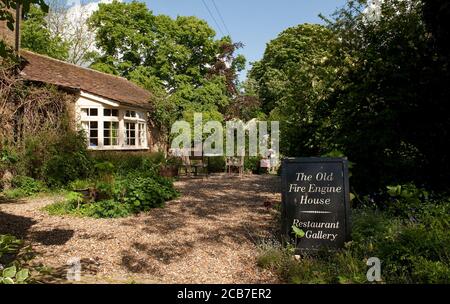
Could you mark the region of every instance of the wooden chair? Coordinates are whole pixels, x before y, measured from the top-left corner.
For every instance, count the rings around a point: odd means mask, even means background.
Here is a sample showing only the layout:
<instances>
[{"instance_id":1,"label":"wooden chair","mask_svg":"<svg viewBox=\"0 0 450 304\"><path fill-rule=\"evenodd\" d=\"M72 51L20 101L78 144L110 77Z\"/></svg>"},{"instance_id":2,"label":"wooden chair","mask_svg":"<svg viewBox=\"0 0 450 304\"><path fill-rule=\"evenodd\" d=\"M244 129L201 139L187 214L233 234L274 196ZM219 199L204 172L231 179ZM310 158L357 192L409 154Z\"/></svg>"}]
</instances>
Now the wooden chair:
<instances>
[{"instance_id":1,"label":"wooden chair","mask_svg":"<svg viewBox=\"0 0 450 304\"><path fill-rule=\"evenodd\" d=\"M242 156L239 157L227 157L226 160L226 170L228 174L231 174L233 168L237 168L239 173L239 177L243 175L244 167L244 157Z\"/></svg>"}]
</instances>

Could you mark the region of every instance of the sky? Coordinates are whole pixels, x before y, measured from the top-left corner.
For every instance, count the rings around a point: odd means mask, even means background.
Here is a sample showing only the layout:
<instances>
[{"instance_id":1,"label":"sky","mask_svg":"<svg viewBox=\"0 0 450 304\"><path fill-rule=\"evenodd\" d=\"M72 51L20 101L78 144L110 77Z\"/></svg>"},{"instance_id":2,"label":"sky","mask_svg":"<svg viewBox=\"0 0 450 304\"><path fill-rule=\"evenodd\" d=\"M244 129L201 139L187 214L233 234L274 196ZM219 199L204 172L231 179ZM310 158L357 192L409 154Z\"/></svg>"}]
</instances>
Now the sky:
<instances>
[{"instance_id":1,"label":"sky","mask_svg":"<svg viewBox=\"0 0 450 304\"><path fill-rule=\"evenodd\" d=\"M246 74L250 67L250 63L261 59L267 43L278 36L281 32L289 27L304 23L324 23L318 16L321 12L325 16L329 16L338 8L343 6L347 0L138 0L145 2L148 8L155 14L161 14L168 15L174 18L178 16L195 16L204 20L216 31L217 39L225 35L230 35L235 42L241 42L245 45L238 53L243 54L247 60L247 69L240 74L240 80L245 79ZM95 11L98 7L98 3L108 3L113 0L65 0L75 10L80 7L80 3L88 3L89 12ZM120 0L129 3L132 0Z\"/></svg>"},{"instance_id":2,"label":"sky","mask_svg":"<svg viewBox=\"0 0 450 304\"><path fill-rule=\"evenodd\" d=\"M174 17L178 15L189 16L196 16L207 21L210 26L215 29L218 36L231 34L233 41L244 43L244 48L239 52L247 58L247 70L250 62L260 60L263 56L266 44L286 28L303 23L323 23L319 17L319 12L328 17L337 8L345 4L346 0L146 0L147 7L155 14L163 14ZM245 78L246 71L240 74L240 79ZM210 14L204 4L209 8Z\"/></svg>"}]
</instances>

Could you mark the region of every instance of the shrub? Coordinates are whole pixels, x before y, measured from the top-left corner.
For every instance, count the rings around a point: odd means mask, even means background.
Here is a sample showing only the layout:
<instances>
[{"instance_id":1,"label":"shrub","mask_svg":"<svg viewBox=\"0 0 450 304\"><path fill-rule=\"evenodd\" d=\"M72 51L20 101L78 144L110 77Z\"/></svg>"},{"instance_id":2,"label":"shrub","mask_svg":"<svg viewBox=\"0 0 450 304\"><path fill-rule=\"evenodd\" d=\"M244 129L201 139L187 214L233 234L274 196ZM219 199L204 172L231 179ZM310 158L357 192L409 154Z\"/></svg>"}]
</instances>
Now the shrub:
<instances>
[{"instance_id":1,"label":"shrub","mask_svg":"<svg viewBox=\"0 0 450 304\"><path fill-rule=\"evenodd\" d=\"M214 172L224 172L225 170L225 157L221 156L216 156L214 157L209 157L208 160L208 168L209 172L213 173Z\"/></svg>"},{"instance_id":2,"label":"shrub","mask_svg":"<svg viewBox=\"0 0 450 304\"><path fill-rule=\"evenodd\" d=\"M175 198L178 194L174 188L171 180L158 176L150 174L138 175L140 174L130 174L120 182L120 188L123 190L115 194L119 194L118 200L126 204L130 205L132 212L146 211L152 208L163 206L165 201Z\"/></svg>"},{"instance_id":3,"label":"shrub","mask_svg":"<svg viewBox=\"0 0 450 304\"><path fill-rule=\"evenodd\" d=\"M93 166L92 161L88 155L86 147L86 141L84 131L75 132L73 131L69 131L64 135L63 135L56 141L52 147L52 155L48 161L44 165L44 172L47 183L53 187L58 187L69 184L70 182L81 178L85 178L91 175L93 170Z\"/></svg>"},{"instance_id":4,"label":"shrub","mask_svg":"<svg viewBox=\"0 0 450 304\"><path fill-rule=\"evenodd\" d=\"M43 182L39 181L27 176L15 176L12 181L12 186L15 188L19 188L28 196L47 190Z\"/></svg>"},{"instance_id":5,"label":"shrub","mask_svg":"<svg viewBox=\"0 0 450 304\"><path fill-rule=\"evenodd\" d=\"M450 228L450 202L448 198L437 200L429 198L424 201L417 202L420 208L401 207L397 206L394 210L389 208L383 210L375 209L366 206L352 211L352 241L348 242L344 248L336 252L322 253L314 255L303 255L298 261L293 258L292 252L279 246L266 246L258 258L258 265L275 271L282 280L293 283L367 283L365 275L367 270L365 262L369 257L378 257L382 263L382 281L389 283L449 283L450 273L450 236L448 232ZM388 205L393 202L389 200L384 205ZM411 191L416 194L421 191ZM413 199L408 195L408 199Z\"/></svg>"},{"instance_id":6,"label":"shrub","mask_svg":"<svg viewBox=\"0 0 450 304\"><path fill-rule=\"evenodd\" d=\"M165 158L163 153L159 153L137 152L130 153L103 151L96 151L94 152L90 152L94 161L97 163L110 163L113 167L110 173L114 173L116 175L126 175L131 172L142 171L150 170L152 168L163 162Z\"/></svg>"},{"instance_id":7,"label":"shrub","mask_svg":"<svg viewBox=\"0 0 450 304\"><path fill-rule=\"evenodd\" d=\"M89 204L83 205L82 209L82 214L86 216L97 218L114 218L125 217L130 214L130 206L126 204L117 202L113 200L105 200Z\"/></svg>"},{"instance_id":8,"label":"shrub","mask_svg":"<svg viewBox=\"0 0 450 304\"><path fill-rule=\"evenodd\" d=\"M261 157L257 156L259 157L246 157L244 164L244 170L252 172L254 174L259 174L260 172L260 163Z\"/></svg>"},{"instance_id":9,"label":"shrub","mask_svg":"<svg viewBox=\"0 0 450 304\"><path fill-rule=\"evenodd\" d=\"M132 213L136 213L149 210L156 207L162 207L166 201L177 197L178 193L174 188L171 180L158 176L152 171L140 173L131 173L126 176L119 177L111 183L103 182L97 182L96 187L97 188L99 201L86 204L80 204L81 200L80 194L75 192L69 193L64 201L55 203L42 208L52 215L62 215L67 214L77 216L87 216L97 218L107 218L124 217Z\"/></svg>"},{"instance_id":10,"label":"shrub","mask_svg":"<svg viewBox=\"0 0 450 304\"><path fill-rule=\"evenodd\" d=\"M12 199L25 197L33 195L43 191L47 190L43 182L39 181L27 176L22 176L18 175L20 176L15 176L12 180L11 185L12 183L13 188L4 191L4 195L8 198Z\"/></svg>"}]
</instances>

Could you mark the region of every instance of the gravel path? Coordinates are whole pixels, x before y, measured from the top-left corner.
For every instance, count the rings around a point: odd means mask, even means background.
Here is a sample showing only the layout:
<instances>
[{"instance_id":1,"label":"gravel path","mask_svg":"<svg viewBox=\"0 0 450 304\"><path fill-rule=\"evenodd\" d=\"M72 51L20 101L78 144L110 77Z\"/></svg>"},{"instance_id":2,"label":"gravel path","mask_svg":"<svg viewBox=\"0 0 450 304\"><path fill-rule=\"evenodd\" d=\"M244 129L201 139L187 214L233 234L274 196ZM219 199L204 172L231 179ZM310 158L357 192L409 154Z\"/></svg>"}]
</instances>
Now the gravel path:
<instances>
[{"instance_id":1,"label":"gravel path","mask_svg":"<svg viewBox=\"0 0 450 304\"><path fill-rule=\"evenodd\" d=\"M98 219L55 216L50 216L40 209L44 206L55 201L58 197L45 197L0 204L0 233L10 233L23 238L32 245L34 250L39 255L32 261L49 266L53 269L52 279L56 280L56 272L63 278L66 271L67 260L76 256L82 260L82 282L130 282L161 283L270 283L277 282L275 275L256 267L257 243L269 235L274 226L273 210L266 209L265 202L279 202L279 177L265 175L259 176L229 177L221 175L207 178L191 179L184 179L175 183L182 194L180 198L167 203L165 208L152 210L147 213L120 219Z\"/></svg>"}]
</instances>

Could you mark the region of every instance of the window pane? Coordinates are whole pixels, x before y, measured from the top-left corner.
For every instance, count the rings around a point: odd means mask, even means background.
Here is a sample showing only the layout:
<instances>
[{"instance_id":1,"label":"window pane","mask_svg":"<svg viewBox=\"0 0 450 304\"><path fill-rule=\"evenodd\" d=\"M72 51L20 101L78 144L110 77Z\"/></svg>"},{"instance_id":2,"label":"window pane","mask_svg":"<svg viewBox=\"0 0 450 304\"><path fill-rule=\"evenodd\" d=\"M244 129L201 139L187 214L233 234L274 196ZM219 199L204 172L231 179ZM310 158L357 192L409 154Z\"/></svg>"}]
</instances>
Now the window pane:
<instances>
[{"instance_id":1,"label":"window pane","mask_svg":"<svg viewBox=\"0 0 450 304\"><path fill-rule=\"evenodd\" d=\"M97 129L98 127L98 123L94 121L90 122L90 128L93 129Z\"/></svg>"},{"instance_id":2,"label":"window pane","mask_svg":"<svg viewBox=\"0 0 450 304\"><path fill-rule=\"evenodd\" d=\"M90 111L90 116L98 116L98 109L94 108L91 108Z\"/></svg>"},{"instance_id":3,"label":"window pane","mask_svg":"<svg viewBox=\"0 0 450 304\"><path fill-rule=\"evenodd\" d=\"M104 138L106 138L110 137L110 130L104 130Z\"/></svg>"},{"instance_id":4,"label":"window pane","mask_svg":"<svg viewBox=\"0 0 450 304\"><path fill-rule=\"evenodd\" d=\"M81 109L83 114L87 116L88 116L89 109L87 108L83 108Z\"/></svg>"},{"instance_id":5,"label":"window pane","mask_svg":"<svg viewBox=\"0 0 450 304\"><path fill-rule=\"evenodd\" d=\"M118 139L116 138L112 138L112 145L118 145Z\"/></svg>"},{"instance_id":6,"label":"window pane","mask_svg":"<svg viewBox=\"0 0 450 304\"><path fill-rule=\"evenodd\" d=\"M129 145L135 145L135 139L134 138L130 138L129 143Z\"/></svg>"},{"instance_id":7,"label":"window pane","mask_svg":"<svg viewBox=\"0 0 450 304\"><path fill-rule=\"evenodd\" d=\"M98 130L90 130L90 137L92 138L96 138L98 134Z\"/></svg>"},{"instance_id":8,"label":"window pane","mask_svg":"<svg viewBox=\"0 0 450 304\"><path fill-rule=\"evenodd\" d=\"M90 138L89 142L90 144L90 146L98 146L98 139L96 138Z\"/></svg>"},{"instance_id":9,"label":"window pane","mask_svg":"<svg viewBox=\"0 0 450 304\"><path fill-rule=\"evenodd\" d=\"M104 116L111 116L111 109L104 109Z\"/></svg>"},{"instance_id":10,"label":"window pane","mask_svg":"<svg viewBox=\"0 0 450 304\"><path fill-rule=\"evenodd\" d=\"M109 122L104 122L104 129L109 129L110 128L110 124L112 123Z\"/></svg>"},{"instance_id":11,"label":"window pane","mask_svg":"<svg viewBox=\"0 0 450 304\"><path fill-rule=\"evenodd\" d=\"M109 146L110 144L110 138L104 138L104 145Z\"/></svg>"},{"instance_id":12,"label":"window pane","mask_svg":"<svg viewBox=\"0 0 450 304\"><path fill-rule=\"evenodd\" d=\"M112 116L118 117L118 110L117 109L113 109L112 112Z\"/></svg>"}]
</instances>

